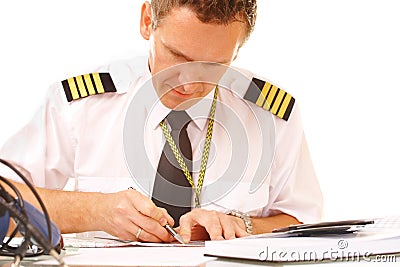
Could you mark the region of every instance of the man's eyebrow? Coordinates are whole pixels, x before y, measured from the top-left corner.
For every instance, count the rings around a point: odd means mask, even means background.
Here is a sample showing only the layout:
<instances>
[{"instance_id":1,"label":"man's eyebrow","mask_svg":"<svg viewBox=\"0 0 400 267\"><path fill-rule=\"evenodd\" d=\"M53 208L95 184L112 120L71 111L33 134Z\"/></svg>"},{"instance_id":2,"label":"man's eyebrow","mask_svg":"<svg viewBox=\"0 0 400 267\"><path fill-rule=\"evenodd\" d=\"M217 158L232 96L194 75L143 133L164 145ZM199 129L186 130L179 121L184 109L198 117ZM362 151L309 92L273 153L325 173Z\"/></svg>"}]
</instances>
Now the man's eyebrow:
<instances>
[{"instance_id":1,"label":"man's eyebrow","mask_svg":"<svg viewBox=\"0 0 400 267\"><path fill-rule=\"evenodd\" d=\"M184 54L178 50L168 45L164 42L162 40L162 43L164 46L166 48L173 54L179 57L181 57L185 59L185 60L190 62L197 61L188 56ZM232 61L228 60L225 60L220 62L216 62L214 63L224 64L228 64Z\"/></svg>"},{"instance_id":2,"label":"man's eyebrow","mask_svg":"<svg viewBox=\"0 0 400 267\"><path fill-rule=\"evenodd\" d=\"M173 54L179 57L181 57L188 61L195 61L195 60L184 54L178 50L172 47L165 43L166 42L161 41L161 42L165 48L166 48Z\"/></svg>"}]
</instances>

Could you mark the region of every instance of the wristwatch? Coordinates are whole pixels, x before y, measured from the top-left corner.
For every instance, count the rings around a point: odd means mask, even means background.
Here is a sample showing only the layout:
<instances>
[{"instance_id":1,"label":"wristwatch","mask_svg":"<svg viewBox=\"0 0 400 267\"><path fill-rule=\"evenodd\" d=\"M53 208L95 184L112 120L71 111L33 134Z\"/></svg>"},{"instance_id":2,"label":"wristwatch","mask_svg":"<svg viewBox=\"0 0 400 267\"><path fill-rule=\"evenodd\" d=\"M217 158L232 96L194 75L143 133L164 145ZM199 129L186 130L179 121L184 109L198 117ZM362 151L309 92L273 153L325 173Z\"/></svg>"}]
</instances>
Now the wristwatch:
<instances>
[{"instance_id":1,"label":"wristwatch","mask_svg":"<svg viewBox=\"0 0 400 267\"><path fill-rule=\"evenodd\" d=\"M230 215L243 219L241 220L243 220L245 224L246 230L247 233L252 234L253 232L253 228L251 219L249 215L245 213L241 212L237 210L232 210L225 214Z\"/></svg>"}]
</instances>

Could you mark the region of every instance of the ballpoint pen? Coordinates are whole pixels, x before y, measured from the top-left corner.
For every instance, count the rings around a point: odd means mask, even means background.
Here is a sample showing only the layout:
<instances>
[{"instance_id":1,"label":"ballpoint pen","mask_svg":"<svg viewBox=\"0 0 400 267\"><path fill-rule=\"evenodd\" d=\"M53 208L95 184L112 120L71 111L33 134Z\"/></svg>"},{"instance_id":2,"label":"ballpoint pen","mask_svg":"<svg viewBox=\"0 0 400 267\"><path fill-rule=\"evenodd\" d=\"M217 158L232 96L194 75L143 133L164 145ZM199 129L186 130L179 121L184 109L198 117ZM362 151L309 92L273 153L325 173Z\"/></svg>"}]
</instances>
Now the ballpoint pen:
<instances>
[{"instance_id":1,"label":"ballpoint pen","mask_svg":"<svg viewBox=\"0 0 400 267\"><path fill-rule=\"evenodd\" d=\"M181 236L168 224L167 224L164 226L167 230L176 240L182 244L185 244Z\"/></svg>"}]
</instances>

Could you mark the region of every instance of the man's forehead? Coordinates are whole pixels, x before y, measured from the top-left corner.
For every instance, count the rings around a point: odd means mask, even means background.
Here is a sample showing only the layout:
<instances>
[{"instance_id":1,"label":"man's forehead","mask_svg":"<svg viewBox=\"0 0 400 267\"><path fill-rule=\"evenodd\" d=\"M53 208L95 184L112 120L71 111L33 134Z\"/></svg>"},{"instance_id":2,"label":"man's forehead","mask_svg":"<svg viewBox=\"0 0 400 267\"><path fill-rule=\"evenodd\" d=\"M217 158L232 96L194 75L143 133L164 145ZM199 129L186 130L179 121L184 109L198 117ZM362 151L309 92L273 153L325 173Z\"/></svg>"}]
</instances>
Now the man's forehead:
<instances>
[{"instance_id":1,"label":"man's forehead","mask_svg":"<svg viewBox=\"0 0 400 267\"><path fill-rule=\"evenodd\" d=\"M191 25L196 24L208 26L210 30L220 28L229 29L227 28L232 28L232 25L235 25L236 27L241 29L243 39L247 29L245 23L234 19L228 23L220 22L216 21L204 22L199 19L198 16L194 10L188 7L184 6L177 6L179 7L174 7L162 18L160 20L157 25L157 28L161 26L167 22L167 25L163 25L167 27L170 25Z\"/></svg>"},{"instance_id":2,"label":"man's forehead","mask_svg":"<svg viewBox=\"0 0 400 267\"><path fill-rule=\"evenodd\" d=\"M223 64L229 64L232 60L238 49L241 43L245 29L242 23L238 22L233 22L229 24L204 23L197 19L193 12L181 9L178 9L165 18L161 24L154 31L154 33L164 47L177 56L181 56L188 61L208 61L217 62Z\"/></svg>"},{"instance_id":3,"label":"man's forehead","mask_svg":"<svg viewBox=\"0 0 400 267\"><path fill-rule=\"evenodd\" d=\"M175 55L183 58L187 61L190 62L199 61L203 61L205 60L195 58L190 55L190 53L186 53L179 48L174 46L173 44L169 44L167 40L166 40L161 37L160 40L162 45L168 50ZM231 62L231 55L228 56L230 57L224 57L216 58L212 61L210 61L214 63L225 64L230 64Z\"/></svg>"}]
</instances>

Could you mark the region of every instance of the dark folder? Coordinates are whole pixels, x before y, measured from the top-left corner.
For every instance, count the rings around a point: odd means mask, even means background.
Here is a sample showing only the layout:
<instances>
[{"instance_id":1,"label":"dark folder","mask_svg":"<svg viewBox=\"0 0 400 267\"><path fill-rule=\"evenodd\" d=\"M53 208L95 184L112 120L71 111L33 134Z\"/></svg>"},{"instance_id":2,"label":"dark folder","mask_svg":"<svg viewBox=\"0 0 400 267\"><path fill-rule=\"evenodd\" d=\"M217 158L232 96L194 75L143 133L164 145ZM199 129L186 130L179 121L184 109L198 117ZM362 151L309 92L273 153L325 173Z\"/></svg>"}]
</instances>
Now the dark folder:
<instances>
[{"instance_id":1,"label":"dark folder","mask_svg":"<svg viewBox=\"0 0 400 267\"><path fill-rule=\"evenodd\" d=\"M346 220L342 221L324 222L312 224L304 224L292 225L287 227L276 229L271 232L276 233L281 233L286 235L295 236L315 236L328 235L341 234L339 235L353 233L357 231L361 228L368 224L372 224L375 222L372 220Z\"/></svg>"}]
</instances>

